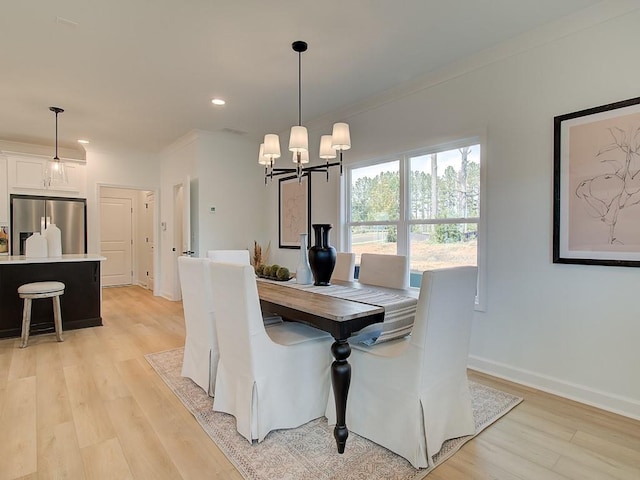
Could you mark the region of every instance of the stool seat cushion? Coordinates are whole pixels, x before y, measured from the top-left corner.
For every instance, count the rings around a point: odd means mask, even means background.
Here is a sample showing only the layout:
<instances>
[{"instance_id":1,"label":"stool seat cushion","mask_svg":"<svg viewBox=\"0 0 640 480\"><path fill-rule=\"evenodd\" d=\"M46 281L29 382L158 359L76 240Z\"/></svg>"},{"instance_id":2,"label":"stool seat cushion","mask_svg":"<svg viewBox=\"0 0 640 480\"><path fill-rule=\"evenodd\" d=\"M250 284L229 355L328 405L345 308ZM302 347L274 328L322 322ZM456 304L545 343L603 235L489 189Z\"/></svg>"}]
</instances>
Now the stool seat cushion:
<instances>
[{"instance_id":1,"label":"stool seat cushion","mask_svg":"<svg viewBox=\"0 0 640 480\"><path fill-rule=\"evenodd\" d=\"M21 285L18 289L18 294L38 294L51 293L64 290L65 284L61 282L53 281L48 281L44 282L37 282L25 284Z\"/></svg>"}]
</instances>

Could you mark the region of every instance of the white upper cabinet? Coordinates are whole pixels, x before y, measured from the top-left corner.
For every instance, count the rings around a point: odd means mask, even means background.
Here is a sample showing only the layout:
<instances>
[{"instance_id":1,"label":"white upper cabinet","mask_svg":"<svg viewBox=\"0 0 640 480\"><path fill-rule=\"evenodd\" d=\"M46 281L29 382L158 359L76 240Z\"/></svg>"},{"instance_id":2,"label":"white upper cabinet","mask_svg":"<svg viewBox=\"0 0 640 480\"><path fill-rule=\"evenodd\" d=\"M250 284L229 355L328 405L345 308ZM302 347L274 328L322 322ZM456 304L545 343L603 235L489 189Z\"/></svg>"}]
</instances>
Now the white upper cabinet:
<instances>
[{"instance_id":1,"label":"white upper cabinet","mask_svg":"<svg viewBox=\"0 0 640 480\"><path fill-rule=\"evenodd\" d=\"M84 163L63 159L69 180L67 185L46 187L44 181L44 171L49 158L35 155L12 153L5 153L8 162L7 169L8 187L9 193L75 197L86 198L86 167Z\"/></svg>"},{"instance_id":2,"label":"white upper cabinet","mask_svg":"<svg viewBox=\"0 0 640 480\"><path fill-rule=\"evenodd\" d=\"M7 171L7 158L0 154L0 225L8 225L9 220L8 203L8 194Z\"/></svg>"}]
</instances>

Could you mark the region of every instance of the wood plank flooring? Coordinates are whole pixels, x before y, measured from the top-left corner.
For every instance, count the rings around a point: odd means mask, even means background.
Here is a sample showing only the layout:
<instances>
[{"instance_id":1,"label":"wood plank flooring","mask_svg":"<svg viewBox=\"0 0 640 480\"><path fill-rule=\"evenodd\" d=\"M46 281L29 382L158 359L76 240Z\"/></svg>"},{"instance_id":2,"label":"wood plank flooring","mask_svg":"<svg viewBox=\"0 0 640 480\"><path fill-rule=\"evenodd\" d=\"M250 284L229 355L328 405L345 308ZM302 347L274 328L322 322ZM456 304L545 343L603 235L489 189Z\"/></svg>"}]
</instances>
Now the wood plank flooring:
<instances>
[{"instance_id":1,"label":"wood plank flooring","mask_svg":"<svg viewBox=\"0 0 640 480\"><path fill-rule=\"evenodd\" d=\"M182 346L184 341L184 323L181 303L164 300L139 287L103 289L103 327L66 331L64 343L55 342L55 334L32 336L26 349L19 349L19 339L0 340L0 480L31 479L242 479L239 474L145 360L143 355ZM427 480L488 479L599 479L640 480L640 422L635 421L471 371L470 376L473 380L525 397L525 402L466 445L453 457L431 473Z\"/></svg>"}]
</instances>

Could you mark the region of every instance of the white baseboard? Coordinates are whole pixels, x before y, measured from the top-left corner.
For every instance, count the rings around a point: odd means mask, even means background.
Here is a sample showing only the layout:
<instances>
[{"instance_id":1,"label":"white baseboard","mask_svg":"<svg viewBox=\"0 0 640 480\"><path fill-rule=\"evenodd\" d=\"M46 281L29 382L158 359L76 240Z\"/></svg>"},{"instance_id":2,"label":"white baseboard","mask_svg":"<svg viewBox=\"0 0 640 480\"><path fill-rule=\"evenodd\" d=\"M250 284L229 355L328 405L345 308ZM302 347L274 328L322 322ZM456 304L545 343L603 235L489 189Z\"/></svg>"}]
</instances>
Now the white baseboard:
<instances>
[{"instance_id":1,"label":"white baseboard","mask_svg":"<svg viewBox=\"0 0 640 480\"><path fill-rule=\"evenodd\" d=\"M470 354L468 365L470 369L484 373L569 399L640 421L640 401L630 398L601 391L538 373L518 368L505 364L476 356Z\"/></svg>"}]
</instances>

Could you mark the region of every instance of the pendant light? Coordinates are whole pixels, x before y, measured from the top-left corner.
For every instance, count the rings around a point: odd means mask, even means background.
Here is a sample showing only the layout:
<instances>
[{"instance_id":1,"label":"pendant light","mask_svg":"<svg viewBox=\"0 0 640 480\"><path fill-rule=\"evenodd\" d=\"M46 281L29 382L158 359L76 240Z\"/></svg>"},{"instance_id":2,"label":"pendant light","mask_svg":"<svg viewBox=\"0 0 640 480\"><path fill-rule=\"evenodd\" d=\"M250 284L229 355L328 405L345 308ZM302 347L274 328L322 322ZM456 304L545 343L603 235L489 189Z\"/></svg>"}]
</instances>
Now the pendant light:
<instances>
[{"instance_id":1,"label":"pendant light","mask_svg":"<svg viewBox=\"0 0 640 480\"><path fill-rule=\"evenodd\" d=\"M49 110L55 113L55 157L47 162L45 172L44 185L48 188L53 186L64 185L68 184L68 179L64 162L62 162L58 156L58 115L65 111L61 108L57 107L50 107Z\"/></svg>"},{"instance_id":2,"label":"pendant light","mask_svg":"<svg viewBox=\"0 0 640 480\"><path fill-rule=\"evenodd\" d=\"M265 185L268 177L272 179L275 176L295 173L299 178L303 175L318 172L326 173L327 182L329 179L329 168L335 166L340 166L340 175L342 175L342 152L351 148L349 125L345 123L334 123L332 135L325 135L321 136L319 158L326 160L326 164L302 167L309 162L308 135L307 128L302 125L301 118L302 102L301 79L301 54L307 50L308 44L303 41L296 41L292 43L292 50L298 54L298 124L291 128L289 144L289 149L292 153L292 158L295 168L274 168L275 160L281 156L279 135L273 134L267 134L264 138L264 142L260 147L258 163L265 167ZM330 163L329 159L335 159L339 154L339 161Z\"/></svg>"}]
</instances>

